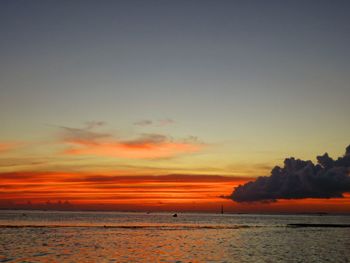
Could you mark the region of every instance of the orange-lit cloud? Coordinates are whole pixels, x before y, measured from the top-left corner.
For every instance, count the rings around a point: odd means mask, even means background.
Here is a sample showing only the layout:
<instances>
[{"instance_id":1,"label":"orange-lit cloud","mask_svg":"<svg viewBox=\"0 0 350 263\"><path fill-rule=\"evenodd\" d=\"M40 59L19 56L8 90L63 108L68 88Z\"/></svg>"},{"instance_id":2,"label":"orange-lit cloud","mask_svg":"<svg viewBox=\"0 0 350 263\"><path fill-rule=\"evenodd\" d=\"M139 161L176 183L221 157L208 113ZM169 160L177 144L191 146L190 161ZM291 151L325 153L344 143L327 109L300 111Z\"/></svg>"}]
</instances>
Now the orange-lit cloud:
<instances>
[{"instance_id":1,"label":"orange-lit cloud","mask_svg":"<svg viewBox=\"0 0 350 263\"><path fill-rule=\"evenodd\" d=\"M198 141L196 137L191 137L181 140L176 140L164 135L158 134L143 134L136 138L128 140L115 139L111 134L96 132L89 128L80 129L74 128L62 127L64 132L63 137L64 142L70 146L65 151L66 154L77 155L89 155L110 156L115 157L140 159L165 158L176 156L182 154L197 152L203 148L203 144Z\"/></svg>"},{"instance_id":2,"label":"orange-lit cloud","mask_svg":"<svg viewBox=\"0 0 350 263\"><path fill-rule=\"evenodd\" d=\"M350 194L344 194L344 198L324 199L280 200L273 203L254 203L248 204L236 203L231 200L222 198L221 196L228 196L237 185L245 183L253 178L205 175L193 175L179 174L158 176L142 175L137 176L123 175L104 175L80 173L38 172L20 172L16 173L0 173L0 208L25 208L48 209L93 209L110 210L165 211L173 210L182 211L204 211L219 212L222 204L226 212L318 212L322 211L333 212L350 212ZM66 200L70 203L68 207Z\"/></svg>"},{"instance_id":3,"label":"orange-lit cloud","mask_svg":"<svg viewBox=\"0 0 350 263\"><path fill-rule=\"evenodd\" d=\"M247 180L243 178L206 175L186 175L142 176L124 176L120 175L114 176L70 173L36 172L26 172L24 173L4 173L0 174L0 199L8 201L17 204L25 203L29 201L33 204L44 203L48 201L55 202L59 200L65 201L68 200L73 204L80 206L107 205L111 208L117 208L121 206L132 208L142 204L144 209L158 210L165 209L170 209L181 206L190 208L192 206L205 210L210 206L214 206L218 207L218 204L228 202L219 196L223 194L229 194L233 187Z\"/></svg>"},{"instance_id":4,"label":"orange-lit cloud","mask_svg":"<svg viewBox=\"0 0 350 263\"><path fill-rule=\"evenodd\" d=\"M10 142L0 142L0 154L1 152L5 152L15 149L17 147L18 147L19 144L18 143Z\"/></svg>"}]
</instances>

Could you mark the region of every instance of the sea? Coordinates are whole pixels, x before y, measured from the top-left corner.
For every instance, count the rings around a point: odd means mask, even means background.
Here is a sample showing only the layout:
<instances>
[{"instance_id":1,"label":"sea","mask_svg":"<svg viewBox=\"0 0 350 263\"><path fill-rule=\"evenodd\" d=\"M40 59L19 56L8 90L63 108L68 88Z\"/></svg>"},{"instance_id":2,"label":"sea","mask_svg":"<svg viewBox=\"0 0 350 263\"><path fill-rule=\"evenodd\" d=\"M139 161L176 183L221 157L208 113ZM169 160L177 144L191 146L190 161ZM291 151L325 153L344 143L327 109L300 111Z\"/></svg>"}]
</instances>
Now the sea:
<instances>
[{"instance_id":1,"label":"sea","mask_svg":"<svg viewBox=\"0 0 350 263\"><path fill-rule=\"evenodd\" d=\"M176 263L185 262L272 262L350 262L350 216L342 215L290 215L232 214L178 213L176 217L171 213L72 212L58 211L14 211L2 210L0 214L0 262L109 262L172 262Z\"/></svg>"}]
</instances>

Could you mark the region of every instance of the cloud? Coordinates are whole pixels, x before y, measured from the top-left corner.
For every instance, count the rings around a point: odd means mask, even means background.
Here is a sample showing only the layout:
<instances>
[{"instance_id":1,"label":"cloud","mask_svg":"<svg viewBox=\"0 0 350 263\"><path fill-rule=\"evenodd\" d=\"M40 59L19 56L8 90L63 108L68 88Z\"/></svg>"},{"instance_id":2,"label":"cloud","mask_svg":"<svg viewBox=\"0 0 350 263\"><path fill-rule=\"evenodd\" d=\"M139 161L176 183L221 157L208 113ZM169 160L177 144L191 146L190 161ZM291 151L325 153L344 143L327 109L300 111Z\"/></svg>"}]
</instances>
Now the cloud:
<instances>
[{"instance_id":1,"label":"cloud","mask_svg":"<svg viewBox=\"0 0 350 263\"><path fill-rule=\"evenodd\" d=\"M0 153L7 152L12 150L16 148L20 145L20 143L10 142L0 142Z\"/></svg>"},{"instance_id":2,"label":"cloud","mask_svg":"<svg viewBox=\"0 0 350 263\"><path fill-rule=\"evenodd\" d=\"M77 128L61 127L63 143L70 145L63 153L71 155L92 155L107 156L125 158L147 159L164 158L174 157L181 154L192 153L199 151L203 148L204 144L192 138L191 140L187 139L177 140L165 135L152 133L145 133L131 139L124 139L112 137L112 134L99 132L94 131L92 127L87 127L79 129Z\"/></svg>"},{"instance_id":3,"label":"cloud","mask_svg":"<svg viewBox=\"0 0 350 263\"><path fill-rule=\"evenodd\" d=\"M281 199L325 198L342 198L344 193L350 192L350 146L347 146L345 155L335 160L329 157L327 153L317 157L318 162L317 166L310 161L305 161L293 158L289 158L285 159L283 168L277 166L272 169L270 177L259 177L254 181L246 183L235 188L230 198L237 202L274 201Z\"/></svg>"},{"instance_id":4,"label":"cloud","mask_svg":"<svg viewBox=\"0 0 350 263\"><path fill-rule=\"evenodd\" d=\"M87 129L91 129L99 127L104 126L106 123L102 121L89 121L87 122L86 123L86 127Z\"/></svg>"},{"instance_id":5,"label":"cloud","mask_svg":"<svg viewBox=\"0 0 350 263\"><path fill-rule=\"evenodd\" d=\"M155 134L144 134L137 138L130 140L119 140L113 139L105 141L93 139L92 141L80 138L74 141L70 140L69 142L71 146L66 152L68 154L80 155L85 154L92 155L111 156L113 157L150 159L157 158L173 157L180 154L198 152L202 147L202 145L173 140L167 136Z\"/></svg>"},{"instance_id":6,"label":"cloud","mask_svg":"<svg viewBox=\"0 0 350 263\"><path fill-rule=\"evenodd\" d=\"M152 126L150 125L159 126L165 126L170 125L175 123L176 122L172 119L168 118L164 119L154 120L156 121L146 119L135 122L134 125L139 126Z\"/></svg>"},{"instance_id":7,"label":"cloud","mask_svg":"<svg viewBox=\"0 0 350 263\"><path fill-rule=\"evenodd\" d=\"M162 119L158 120L158 124L161 126L163 126L170 125L175 123L175 121L169 118L165 118L167 119Z\"/></svg>"},{"instance_id":8,"label":"cloud","mask_svg":"<svg viewBox=\"0 0 350 263\"><path fill-rule=\"evenodd\" d=\"M120 143L125 147L136 148L140 148L142 149L147 148L151 148L156 145L160 145L165 143L169 140L166 136L158 134L142 134L141 137L137 138L136 139L122 142Z\"/></svg>"},{"instance_id":9,"label":"cloud","mask_svg":"<svg viewBox=\"0 0 350 263\"><path fill-rule=\"evenodd\" d=\"M3 152L8 150L12 148L11 145L10 145L7 143L0 143L0 152Z\"/></svg>"},{"instance_id":10,"label":"cloud","mask_svg":"<svg viewBox=\"0 0 350 263\"><path fill-rule=\"evenodd\" d=\"M5 168L23 166L33 166L47 164L48 162L47 158L29 157L24 157L20 158L0 158L0 168Z\"/></svg>"},{"instance_id":11,"label":"cloud","mask_svg":"<svg viewBox=\"0 0 350 263\"><path fill-rule=\"evenodd\" d=\"M16 203L21 203L29 201L36 203L41 202L63 200L70 200L74 203L88 203L92 204L101 203L124 204L132 205L139 204L156 206L158 202L177 204L182 203L187 203L193 209L193 202L203 202L204 205L210 202L217 207L217 203L220 199L219 194L224 193L228 194L232 187L247 180L246 178L212 175L177 174L161 175L135 175L131 176L123 175L103 175L91 173L87 174L83 173L43 172L31 172L4 173L0 173L0 200L11 200Z\"/></svg>"},{"instance_id":12,"label":"cloud","mask_svg":"<svg viewBox=\"0 0 350 263\"><path fill-rule=\"evenodd\" d=\"M84 144L97 144L99 139L101 139L111 137L111 135L107 133L103 133L91 131L91 128L86 128L78 129L80 128L61 127L62 131L63 129L63 133L62 135L65 142L79 143Z\"/></svg>"},{"instance_id":13,"label":"cloud","mask_svg":"<svg viewBox=\"0 0 350 263\"><path fill-rule=\"evenodd\" d=\"M148 126L153 124L153 121L151 120L142 120L135 122L134 125L141 126Z\"/></svg>"}]
</instances>

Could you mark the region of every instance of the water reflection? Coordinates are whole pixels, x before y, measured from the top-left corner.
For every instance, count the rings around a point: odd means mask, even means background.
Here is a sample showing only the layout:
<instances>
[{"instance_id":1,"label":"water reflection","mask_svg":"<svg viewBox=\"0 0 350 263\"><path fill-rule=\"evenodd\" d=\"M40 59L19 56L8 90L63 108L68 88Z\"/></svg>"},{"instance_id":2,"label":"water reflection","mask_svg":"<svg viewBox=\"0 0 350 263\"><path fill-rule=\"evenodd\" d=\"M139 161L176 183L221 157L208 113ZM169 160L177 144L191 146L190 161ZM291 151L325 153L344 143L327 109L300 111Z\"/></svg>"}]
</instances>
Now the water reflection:
<instances>
[{"instance_id":1,"label":"water reflection","mask_svg":"<svg viewBox=\"0 0 350 263\"><path fill-rule=\"evenodd\" d=\"M350 258L350 228L295 228L285 227L286 223L304 222L349 223L349 217L280 216L252 216L238 215L232 216L210 215L181 215L175 220L169 215L118 214L70 213L59 213L55 214L41 213L29 214L24 221L16 214L5 214L1 212L0 217L0 226L11 224L14 226L35 224L41 227L0 227L0 262L307 262L317 262L329 260L331 262L346 262L346 258ZM103 227L103 225L116 226L126 225L131 226L135 224L143 227ZM56 225L61 223L61 227L43 227L43 225ZM83 225L89 222L90 226L79 226L80 221ZM74 223L74 227L63 227Z\"/></svg>"}]
</instances>

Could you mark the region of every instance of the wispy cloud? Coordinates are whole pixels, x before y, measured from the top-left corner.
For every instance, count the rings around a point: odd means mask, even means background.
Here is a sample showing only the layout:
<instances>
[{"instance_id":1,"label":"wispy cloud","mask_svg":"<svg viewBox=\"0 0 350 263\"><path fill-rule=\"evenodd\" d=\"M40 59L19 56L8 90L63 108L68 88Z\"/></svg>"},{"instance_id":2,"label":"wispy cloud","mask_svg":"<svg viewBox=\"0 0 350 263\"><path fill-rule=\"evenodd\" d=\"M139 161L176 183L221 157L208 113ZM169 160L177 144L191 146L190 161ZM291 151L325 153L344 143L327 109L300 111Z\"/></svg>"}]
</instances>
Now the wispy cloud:
<instances>
[{"instance_id":1,"label":"wispy cloud","mask_svg":"<svg viewBox=\"0 0 350 263\"><path fill-rule=\"evenodd\" d=\"M103 121L89 121L85 123L87 129L91 129L99 127L106 125L107 124Z\"/></svg>"},{"instance_id":2,"label":"wispy cloud","mask_svg":"<svg viewBox=\"0 0 350 263\"><path fill-rule=\"evenodd\" d=\"M139 126L159 126L165 126L170 125L175 123L174 119L166 118L165 119L161 119L155 120L146 119L135 122L134 121L134 125Z\"/></svg>"},{"instance_id":3,"label":"wispy cloud","mask_svg":"<svg viewBox=\"0 0 350 263\"><path fill-rule=\"evenodd\" d=\"M135 122L134 125L141 126L148 126L153 124L153 121L151 120L142 120Z\"/></svg>"},{"instance_id":4,"label":"wispy cloud","mask_svg":"<svg viewBox=\"0 0 350 263\"><path fill-rule=\"evenodd\" d=\"M112 137L110 134L106 133L97 132L90 130L93 128L75 128L65 127L63 126L59 128L61 128L63 140L66 142L76 143L87 144L87 143L92 144L98 144L98 140Z\"/></svg>"},{"instance_id":5,"label":"wispy cloud","mask_svg":"<svg viewBox=\"0 0 350 263\"><path fill-rule=\"evenodd\" d=\"M158 120L158 125L163 126L174 124L176 122L172 119L168 118L164 119L162 119Z\"/></svg>"},{"instance_id":6,"label":"wispy cloud","mask_svg":"<svg viewBox=\"0 0 350 263\"><path fill-rule=\"evenodd\" d=\"M13 150L17 148L21 145L21 143L15 142L0 142L0 153L8 152L9 151Z\"/></svg>"},{"instance_id":7,"label":"wispy cloud","mask_svg":"<svg viewBox=\"0 0 350 263\"><path fill-rule=\"evenodd\" d=\"M92 127L79 128L61 127L62 137L63 142L70 147L63 153L73 155L91 155L108 156L124 158L149 159L174 157L178 155L192 153L200 151L203 148L204 144L192 138L196 137L191 137L183 139L175 139L162 134L149 133L141 134L130 139L125 139L117 138L111 134L95 131Z\"/></svg>"}]
</instances>

